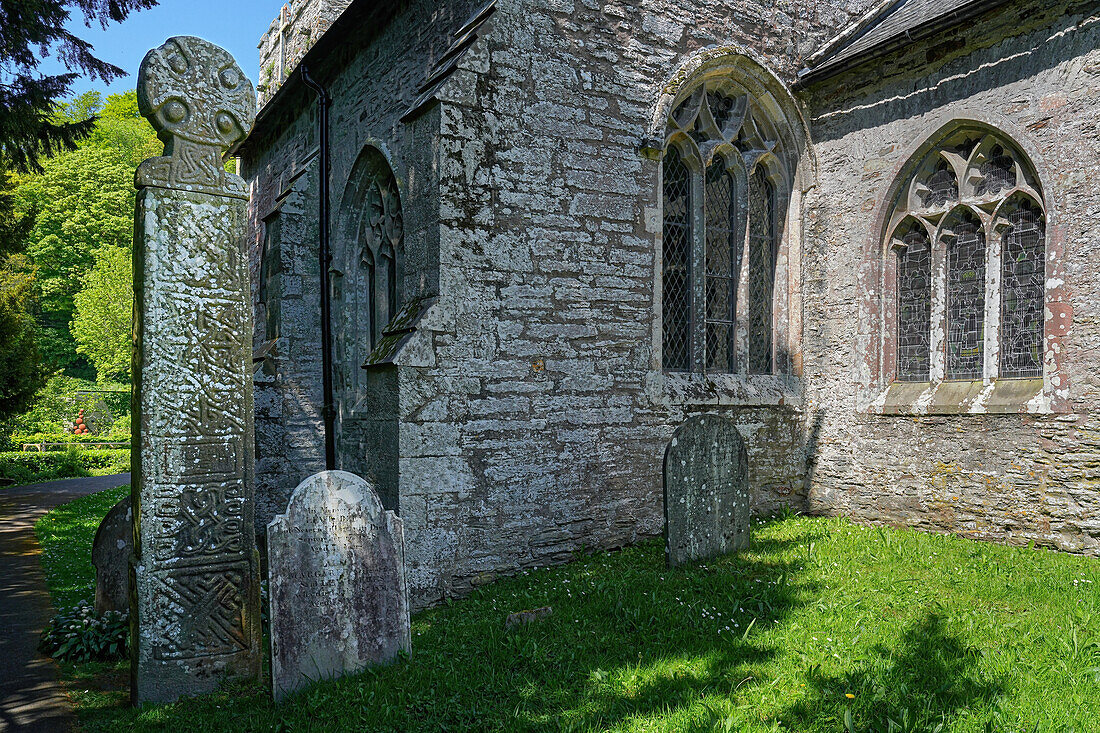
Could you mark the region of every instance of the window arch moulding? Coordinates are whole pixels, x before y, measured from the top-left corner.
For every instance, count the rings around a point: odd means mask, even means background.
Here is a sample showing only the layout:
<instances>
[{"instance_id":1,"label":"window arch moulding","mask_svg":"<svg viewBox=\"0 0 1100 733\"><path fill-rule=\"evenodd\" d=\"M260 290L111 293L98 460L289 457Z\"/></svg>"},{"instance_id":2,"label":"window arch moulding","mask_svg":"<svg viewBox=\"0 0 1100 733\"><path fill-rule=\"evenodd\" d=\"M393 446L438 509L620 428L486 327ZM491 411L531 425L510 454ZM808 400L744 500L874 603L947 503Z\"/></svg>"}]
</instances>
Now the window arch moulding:
<instances>
[{"instance_id":1,"label":"window arch moulding","mask_svg":"<svg viewBox=\"0 0 1100 733\"><path fill-rule=\"evenodd\" d=\"M874 305L879 315L878 389L869 411L887 414L1040 413L1069 411L1068 382L1064 367L1064 340L1072 316L1061 285L1061 244L1052 234L1047 199L1035 167L1020 145L999 129L980 122L958 121L944 126L911 156L896 179L884 215L877 256L881 278Z\"/></svg>"},{"instance_id":2,"label":"window arch moulding","mask_svg":"<svg viewBox=\"0 0 1100 733\"><path fill-rule=\"evenodd\" d=\"M658 262L655 295L654 366L650 383L652 396L660 401L688 404L797 404L801 398L799 297L801 234L800 217L802 187L798 184L810 155L804 123L791 95L774 74L748 56L726 49L707 51L684 65L665 86L657 105L659 139L647 139L640 148L643 155L659 162L656 213Z\"/></svg>"}]
</instances>

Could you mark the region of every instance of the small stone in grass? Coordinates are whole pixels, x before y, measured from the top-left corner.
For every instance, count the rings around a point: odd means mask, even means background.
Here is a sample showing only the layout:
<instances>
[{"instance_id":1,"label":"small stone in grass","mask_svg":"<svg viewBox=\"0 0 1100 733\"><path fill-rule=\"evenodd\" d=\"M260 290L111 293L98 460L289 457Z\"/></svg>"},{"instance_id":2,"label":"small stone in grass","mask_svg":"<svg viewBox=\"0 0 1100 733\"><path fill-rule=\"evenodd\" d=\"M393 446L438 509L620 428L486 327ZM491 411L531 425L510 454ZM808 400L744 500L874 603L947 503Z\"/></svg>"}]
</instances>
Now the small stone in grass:
<instances>
[{"instance_id":1,"label":"small stone in grass","mask_svg":"<svg viewBox=\"0 0 1100 733\"><path fill-rule=\"evenodd\" d=\"M551 615L552 613L552 607L549 606L536 609L523 611L512 613L507 617L505 624L505 629L508 630L520 625L526 625Z\"/></svg>"}]
</instances>

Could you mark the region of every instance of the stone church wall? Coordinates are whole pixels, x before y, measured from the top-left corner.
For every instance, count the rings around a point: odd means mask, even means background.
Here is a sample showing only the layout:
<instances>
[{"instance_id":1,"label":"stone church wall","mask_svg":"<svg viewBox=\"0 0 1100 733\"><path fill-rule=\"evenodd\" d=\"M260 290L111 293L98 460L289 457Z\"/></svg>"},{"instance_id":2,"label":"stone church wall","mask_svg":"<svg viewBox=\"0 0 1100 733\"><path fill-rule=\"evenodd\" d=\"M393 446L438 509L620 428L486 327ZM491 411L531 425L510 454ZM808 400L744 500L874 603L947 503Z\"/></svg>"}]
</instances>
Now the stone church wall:
<instances>
[{"instance_id":1,"label":"stone church wall","mask_svg":"<svg viewBox=\"0 0 1100 733\"><path fill-rule=\"evenodd\" d=\"M332 198L335 205L364 144L383 150L397 175L406 221L406 295L438 296L394 361L398 465L397 506L405 525L410 590L417 608L524 567L564 561L580 548L617 547L662 531L662 452L673 431L691 413L714 410L734 417L746 436L758 512L805 503L803 478L817 435L800 410L801 381L794 377L767 405L742 395L723 404L670 392L661 371L656 322L658 164L638 153L663 87L690 57L708 47L741 48L790 82L805 56L869 3L656 2L647 4L501 0L481 36L437 94L440 104L410 123L399 122L422 82L474 5L414 2L359 51L343 53L341 70L326 74L332 96ZM253 181L254 271L263 273L264 221L285 223L272 292L279 292L280 340L257 380L258 494L267 498L259 513L280 511L290 489L318 467L321 455L319 325L316 302L316 122L312 104L297 111L272 139L247 155L244 173ZM370 466L361 456L341 456L341 468ZM258 325L269 308L257 295Z\"/></svg>"},{"instance_id":2,"label":"stone church wall","mask_svg":"<svg viewBox=\"0 0 1100 733\"><path fill-rule=\"evenodd\" d=\"M1013 543L1034 543L1064 550L1100 554L1100 354L1100 263L1094 255L1100 195L1092 182L1100 172L1100 113L1095 103L1100 86L1100 20L1093 5L1056 3L1042 9L1027 3L1025 16L1004 5L1000 16L984 18L805 90L819 164L819 186L808 196L804 266L806 413L820 426L808 501L811 510ZM916 147L946 124L959 119L981 120L1005 132L1030 156L1043 185L1047 209L1048 253L1065 282L1048 282L1071 312L1072 325L1053 358L1064 366L1056 387L1068 390L1068 399L1047 414L877 415L869 407L885 388L875 366L880 311L874 306L882 233L878 218L889 186Z\"/></svg>"},{"instance_id":3,"label":"stone church wall","mask_svg":"<svg viewBox=\"0 0 1100 733\"><path fill-rule=\"evenodd\" d=\"M765 9L756 3L650 3L641 8L584 2L502 3L487 34L461 62L462 69L440 93L440 299L419 334L431 347L432 365L410 372L402 387L401 512L407 531L411 587L420 602L431 602L523 567L563 561L581 547L616 547L662 531L662 452L672 432L690 413L713 409L733 416L749 439L750 471L760 512L785 504L801 506L808 431L794 406L722 406L673 397L664 389L655 339L657 165L638 153L662 87L688 58L705 47L738 44L791 78L798 65L795 55L816 45L849 17L820 3L818 17L799 17L794 3Z\"/></svg>"},{"instance_id":4,"label":"stone church wall","mask_svg":"<svg viewBox=\"0 0 1100 733\"><path fill-rule=\"evenodd\" d=\"M241 173L251 182L250 241L257 347L269 347L255 378L257 450L257 522L262 529L273 516L284 511L292 489L305 477L324 469L318 247L318 147L316 98L311 94L277 112L281 117L261 143L244 151ZM474 3L454 3L442 6L426 0L415 4L373 36L363 34L310 72L327 85L330 98L331 192L334 232L338 226L339 205L356 159L368 143L383 151L396 175L404 204L410 296L431 295L438 285L430 262L438 262L438 197L433 193L436 144L429 129L438 129L438 113L430 113L411 125L400 122L433 60L443 56L453 39L452 34L474 10ZM339 467L359 472L370 457L361 457Z\"/></svg>"}]
</instances>

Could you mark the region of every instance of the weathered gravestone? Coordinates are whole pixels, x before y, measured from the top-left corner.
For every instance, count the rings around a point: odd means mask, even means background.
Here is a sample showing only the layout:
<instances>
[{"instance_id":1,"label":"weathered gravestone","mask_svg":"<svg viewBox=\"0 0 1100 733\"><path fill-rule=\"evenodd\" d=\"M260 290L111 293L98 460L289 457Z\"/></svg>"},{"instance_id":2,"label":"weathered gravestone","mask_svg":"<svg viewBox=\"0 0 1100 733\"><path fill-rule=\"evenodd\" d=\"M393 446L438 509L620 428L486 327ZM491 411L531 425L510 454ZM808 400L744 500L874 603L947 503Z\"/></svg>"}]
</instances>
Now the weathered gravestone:
<instances>
[{"instance_id":1,"label":"weathered gravestone","mask_svg":"<svg viewBox=\"0 0 1100 733\"><path fill-rule=\"evenodd\" d=\"M253 523L253 416L249 277L242 247L246 224L247 193L244 181L224 171L222 153L250 131L256 112L255 90L227 51L195 37L175 37L146 55L137 80L139 106L166 145L165 156L144 161L136 173L137 203L134 254L135 324L133 445L137 451L133 487L135 534L131 602L133 703L165 702L214 690L225 677L259 678L261 657L258 568Z\"/></svg>"},{"instance_id":2,"label":"weathered gravestone","mask_svg":"<svg viewBox=\"0 0 1100 733\"><path fill-rule=\"evenodd\" d=\"M352 473L328 470L307 479L295 489L285 514L276 517L267 528L273 694L277 700L316 679L335 677L394 660L399 652L411 649L409 610L404 569L404 548L402 522L392 511L385 511L372 485Z\"/></svg>"},{"instance_id":3,"label":"weathered gravestone","mask_svg":"<svg viewBox=\"0 0 1100 733\"><path fill-rule=\"evenodd\" d=\"M133 547L133 535L131 497L127 496L118 502L107 514L97 530L92 546L92 563L96 570L95 609L100 614L110 611L129 611L129 563Z\"/></svg>"},{"instance_id":4,"label":"weathered gravestone","mask_svg":"<svg viewBox=\"0 0 1100 733\"><path fill-rule=\"evenodd\" d=\"M728 419L711 414L691 418L675 432L666 450L664 464L664 492L667 565L671 567L688 562L712 557L748 547L750 535L750 498L747 483L747 457L744 442L734 423Z\"/></svg>"}]
</instances>

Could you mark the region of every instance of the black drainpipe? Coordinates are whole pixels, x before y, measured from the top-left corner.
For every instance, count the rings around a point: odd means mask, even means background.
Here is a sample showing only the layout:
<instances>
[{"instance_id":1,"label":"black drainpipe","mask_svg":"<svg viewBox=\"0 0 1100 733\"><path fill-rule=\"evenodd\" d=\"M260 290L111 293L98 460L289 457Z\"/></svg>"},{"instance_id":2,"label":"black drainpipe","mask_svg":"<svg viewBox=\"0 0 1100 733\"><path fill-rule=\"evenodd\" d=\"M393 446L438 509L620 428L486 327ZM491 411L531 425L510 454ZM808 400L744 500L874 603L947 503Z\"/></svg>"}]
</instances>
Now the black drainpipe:
<instances>
[{"instance_id":1,"label":"black drainpipe","mask_svg":"<svg viewBox=\"0 0 1100 733\"><path fill-rule=\"evenodd\" d=\"M329 162L328 109L330 101L324 88L312 79L304 65L301 69L303 83L318 94L319 120L320 193L319 198L319 221L320 239L319 248L323 397L322 412L325 436L325 462L327 470L334 470L336 466L335 431L335 411L333 391L333 361L329 270L331 265L329 215L330 210L329 195Z\"/></svg>"}]
</instances>

